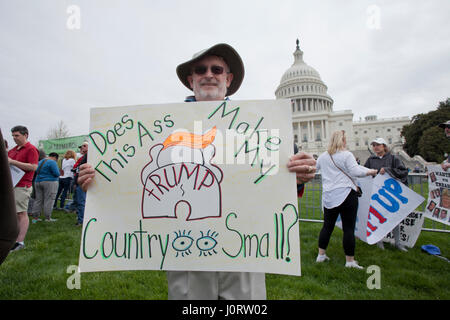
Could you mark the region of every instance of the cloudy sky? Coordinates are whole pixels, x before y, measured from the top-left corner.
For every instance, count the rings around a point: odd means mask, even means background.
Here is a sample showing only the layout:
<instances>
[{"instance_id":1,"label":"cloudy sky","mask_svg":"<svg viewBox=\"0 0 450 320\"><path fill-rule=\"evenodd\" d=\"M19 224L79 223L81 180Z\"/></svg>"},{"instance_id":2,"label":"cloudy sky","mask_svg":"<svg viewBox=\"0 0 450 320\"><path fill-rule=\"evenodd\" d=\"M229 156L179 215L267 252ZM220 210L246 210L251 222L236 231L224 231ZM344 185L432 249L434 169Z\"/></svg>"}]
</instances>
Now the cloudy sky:
<instances>
[{"instance_id":1,"label":"cloudy sky","mask_svg":"<svg viewBox=\"0 0 450 320\"><path fill-rule=\"evenodd\" d=\"M235 0L150 1L140 0L0 0L0 129L11 144L10 127L19 124L28 126L32 143L45 138L49 129L62 120L66 123L71 135L87 134L89 129L89 111L91 107L181 102L190 92L178 80L175 69L178 64L187 60L196 52L220 42L230 43L241 54L246 67L246 76L240 90L233 96L233 100L274 99L282 74L292 65L295 40L299 38L305 62L317 70L328 87L328 92L334 100L334 110L351 109L355 120L370 115L381 117L410 116L435 109L439 102L450 96L450 0L423 1L419 0L348 0L344 1L268 0L249 1Z\"/></svg>"}]
</instances>

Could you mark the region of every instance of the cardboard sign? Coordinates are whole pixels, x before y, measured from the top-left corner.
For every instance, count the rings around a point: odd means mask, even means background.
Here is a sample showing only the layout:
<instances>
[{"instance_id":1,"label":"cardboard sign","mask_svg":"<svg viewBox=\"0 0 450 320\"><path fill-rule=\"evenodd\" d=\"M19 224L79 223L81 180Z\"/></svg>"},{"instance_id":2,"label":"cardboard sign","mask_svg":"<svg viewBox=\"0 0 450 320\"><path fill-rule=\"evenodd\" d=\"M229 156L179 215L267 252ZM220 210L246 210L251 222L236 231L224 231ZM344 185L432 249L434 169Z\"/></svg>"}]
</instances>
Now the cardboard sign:
<instances>
[{"instance_id":1,"label":"cardboard sign","mask_svg":"<svg viewBox=\"0 0 450 320\"><path fill-rule=\"evenodd\" d=\"M428 184L429 194L426 208L425 209L425 217L445 224L450 226L450 212L449 214L450 206L450 171L444 171L440 165L431 165L427 166L428 172Z\"/></svg>"},{"instance_id":2,"label":"cardboard sign","mask_svg":"<svg viewBox=\"0 0 450 320\"><path fill-rule=\"evenodd\" d=\"M79 265L81 272L123 270L176 270L265 272L300 275L300 252L295 174L289 172L285 166L293 152L293 138L289 100L265 100L261 101L219 101L91 109L91 128L88 161L97 171L93 185L88 189L81 244Z\"/></svg>"},{"instance_id":3,"label":"cardboard sign","mask_svg":"<svg viewBox=\"0 0 450 320\"><path fill-rule=\"evenodd\" d=\"M399 224L400 228L400 236L399 240L401 245L411 248L413 248L420 234L423 225L424 219L424 214L421 212L415 212L417 211L411 213ZM382 241L395 245L395 240L393 232L389 232Z\"/></svg>"},{"instance_id":4,"label":"cardboard sign","mask_svg":"<svg viewBox=\"0 0 450 320\"><path fill-rule=\"evenodd\" d=\"M355 236L361 240L369 244L374 244L384 238L387 234L424 201L424 198L397 180L387 174L379 175L374 178L368 177L358 179L358 184L361 188L364 194L359 199L357 218L355 229ZM336 225L342 229L342 222L338 220Z\"/></svg>"}]
</instances>

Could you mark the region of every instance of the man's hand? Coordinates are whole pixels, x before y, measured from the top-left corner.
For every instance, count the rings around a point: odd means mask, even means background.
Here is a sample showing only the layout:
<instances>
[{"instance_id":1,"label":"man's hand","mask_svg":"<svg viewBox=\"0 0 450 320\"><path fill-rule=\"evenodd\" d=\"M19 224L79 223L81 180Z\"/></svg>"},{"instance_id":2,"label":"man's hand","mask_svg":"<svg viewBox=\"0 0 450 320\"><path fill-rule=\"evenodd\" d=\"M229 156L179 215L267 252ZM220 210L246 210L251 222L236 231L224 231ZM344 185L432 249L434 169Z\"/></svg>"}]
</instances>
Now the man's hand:
<instances>
[{"instance_id":1,"label":"man's hand","mask_svg":"<svg viewBox=\"0 0 450 320\"><path fill-rule=\"evenodd\" d=\"M9 157L8 156L8 161L9 165L13 165L24 171L36 171L38 165L36 164L27 163L14 160Z\"/></svg>"},{"instance_id":2,"label":"man's hand","mask_svg":"<svg viewBox=\"0 0 450 320\"><path fill-rule=\"evenodd\" d=\"M296 172L297 184L306 183L310 181L314 178L316 170L316 160L311 156L313 155L303 152L299 152L291 157L287 165L289 172Z\"/></svg>"},{"instance_id":3,"label":"man's hand","mask_svg":"<svg viewBox=\"0 0 450 320\"><path fill-rule=\"evenodd\" d=\"M379 172L379 173L383 175L384 174L386 173L385 169L382 167Z\"/></svg>"},{"instance_id":4,"label":"man's hand","mask_svg":"<svg viewBox=\"0 0 450 320\"><path fill-rule=\"evenodd\" d=\"M446 162L445 162L441 164L442 169L445 171L447 171L448 168L450 168L450 163Z\"/></svg>"},{"instance_id":5,"label":"man's hand","mask_svg":"<svg viewBox=\"0 0 450 320\"><path fill-rule=\"evenodd\" d=\"M81 164L80 169L77 181L78 185L80 185L83 190L83 191L87 192L87 190L89 187L95 176L95 171L91 165L87 163L86 163L82 165Z\"/></svg>"}]
</instances>

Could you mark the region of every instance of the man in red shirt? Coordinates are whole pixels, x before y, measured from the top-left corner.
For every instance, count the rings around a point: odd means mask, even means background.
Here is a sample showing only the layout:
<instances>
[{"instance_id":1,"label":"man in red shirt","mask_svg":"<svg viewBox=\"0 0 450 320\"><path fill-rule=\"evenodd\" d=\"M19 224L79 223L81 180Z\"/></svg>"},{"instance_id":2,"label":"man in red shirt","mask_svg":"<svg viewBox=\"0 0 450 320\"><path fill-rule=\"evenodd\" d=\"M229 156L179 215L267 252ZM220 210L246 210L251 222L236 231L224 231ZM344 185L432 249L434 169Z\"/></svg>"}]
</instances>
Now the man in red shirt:
<instances>
[{"instance_id":1,"label":"man in red shirt","mask_svg":"<svg viewBox=\"0 0 450 320\"><path fill-rule=\"evenodd\" d=\"M24 175L14 188L14 192L19 229L19 232L16 243L11 250L14 251L22 249L25 247L24 241L29 225L29 219L27 213L28 202L32 191L32 181L35 170L36 172L39 156L39 152L28 140L29 133L27 128L23 126L14 126L11 130L16 146L8 152L8 160L10 165L13 165L26 172Z\"/></svg>"}]
</instances>

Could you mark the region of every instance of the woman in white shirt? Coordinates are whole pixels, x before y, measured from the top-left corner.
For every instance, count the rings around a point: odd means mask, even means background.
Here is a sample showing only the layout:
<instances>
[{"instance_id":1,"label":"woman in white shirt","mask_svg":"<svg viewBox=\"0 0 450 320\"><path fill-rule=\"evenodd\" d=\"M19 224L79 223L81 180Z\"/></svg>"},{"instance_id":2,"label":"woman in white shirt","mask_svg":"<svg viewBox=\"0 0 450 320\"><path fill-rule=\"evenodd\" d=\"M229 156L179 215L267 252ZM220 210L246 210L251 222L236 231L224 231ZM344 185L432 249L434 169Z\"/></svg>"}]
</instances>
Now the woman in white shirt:
<instances>
[{"instance_id":1,"label":"woman in white shirt","mask_svg":"<svg viewBox=\"0 0 450 320\"><path fill-rule=\"evenodd\" d=\"M58 207L57 206L57 201L61 193L60 207L61 211L64 207L64 205L67 194L69 191L72 184L73 178L73 174L72 169L75 163L76 153L72 150L68 150L65 154L62 163L62 167L63 175L60 176L59 181L59 186L56 198L54 204L54 208Z\"/></svg>"},{"instance_id":2,"label":"woman in white shirt","mask_svg":"<svg viewBox=\"0 0 450 320\"><path fill-rule=\"evenodd\" d=\"M355 238L354 234L358 204L357 188L355 184L356 180L354 177L361 177L370 175L375 176L378 170L369 169L357 164L356 160L352 153L346 150L346 142L345 131L341 130L333 133L331 137L327 152L320 155L317 161L317 171L320 170L322 178L322 204L324 208L324 224L319 236L319 253L315 262L322 262L330 259L326 255L326 250L337 219L339 215L341 216L343 232L343 245L346 258L346 262L345 266L354 268L363 269L354 259L355 243Z\"/></svg>"}]
</instances>

